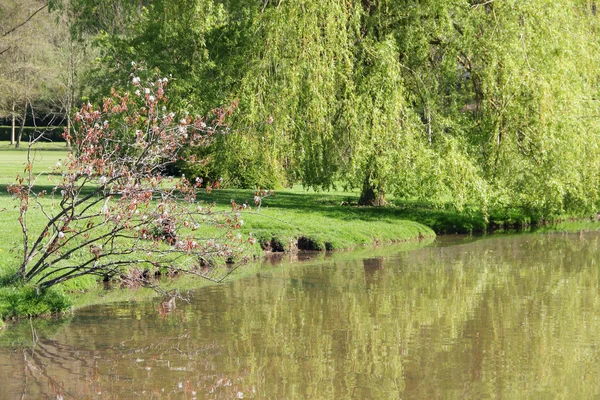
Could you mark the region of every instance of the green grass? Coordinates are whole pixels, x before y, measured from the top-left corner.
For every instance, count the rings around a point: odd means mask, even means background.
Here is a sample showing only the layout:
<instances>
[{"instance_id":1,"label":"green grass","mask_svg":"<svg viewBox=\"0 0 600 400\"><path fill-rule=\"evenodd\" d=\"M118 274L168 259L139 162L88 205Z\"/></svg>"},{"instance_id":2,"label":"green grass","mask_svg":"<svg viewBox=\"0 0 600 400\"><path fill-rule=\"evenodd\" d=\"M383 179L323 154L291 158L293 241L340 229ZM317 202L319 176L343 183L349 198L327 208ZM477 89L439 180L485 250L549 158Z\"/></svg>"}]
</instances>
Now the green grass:
<instances>
[{"instance_id":1,"label":"green grass","mask_svg":"<svg viewBox=\"0 0 600 400\"><path fill-rule=\"evenodd\" d=\"M264 199L260 211L255 207L253 202L254 192L250 190L227 189L216 191L201 197L206 201L214 201L218 204L230 204L232 199L238 204L249 204L253 209L244 213L244 225L243 230L247 235L251 233L267 247L278 249L292 250L296 247L306 250L332 250L354 248L359 246L377 243L390 243L434 236L433 231L420 224L409 220L395 208L358 207L346 204L358 201L358 193L340 192L323 192L305 191L299 187L291 189L278 190L274 195Z\"/></svg>"},{"instance_id":2,"label":"green grass","mask_svg":"<svg viewBox=\"0 0 600 400\"><path fill-rule=\"evenodd\" d=\"M72 304L72 300L61 288L53 287L40 293L36 289L33 285L11 285L9 286L0 287L0 319L6 319L33 316L53 314L62 312L70 308Z\"/></svg>"},{"instance_id":3,"label":"green grass","mask_svg":"<svg viewBox=\"0 0 600 400\"><path fill-rule=\"evenodd\" d=\"M44 141L40 141L33 145L33 149L48 151L66 151L66 142L56 142ZM15 145L11 145L9 141L0 141L0 152L4 151L8 151L10 152L14 151L21 152L27 152L28 148L28 142L22 142L20 148L15 148Z\"/></svg>"},{"instance_id":4,"label":"green grass","mask_svg":"<svg viewBox=\"0 0 600 400\"><path fill-rule=\"evenodd\" d=\"M0 276L4 275L9 271L13 271L18 263L18 251L22 240L22 236L18 221L18 204L8 193L6 189L8 184L14 183L17 175L23 176L28 153L26 144L17 150L7 142L0 142L0 212L0 267ZM34 173L47 173L61 159L66 158L67 154L64 144L41 143L33 148L31 155L34 162ZM38 181L39 186L53 187L48 175L41 175ZM42 219L35 216L31 219L35 227L41 227Z\"/></svg>"},{"instance_id":5,"label":"green grass","mask_svg":"<svg viewBox=\"0 0 600 400\"><path fill-rule=\"evenodd\" d=\"M355 248L366 248L370 245L399 242L417 242L421 239L431 239L438 233L466 233L483 232L491 226L511 228L528 225L531 221L519 211L495 211L487 222L482 214L477 212L458 212L452 207L445 208L435 207L425 202L399 201L389 196L390 205L383 207L357 207L359 192L304 190L298 186L293 188L276 191L274 195L264 199L260 210L254 206L254 194L253 190L231 189L214 190L211 194L201 193L200 199L209 203L216 203L219 210L230 210L232 200L239 204L247 204L252 207L242 212L244 223L241 233L255 236L266 250L290 251L297 248L309 250L335 250ZM0 142L0 252L0 316L7 317L56 312L70 304L63 291L88 291L97 287L95 279L91 277L75 280L57 289L36 297L30 286L24 286L10 281L9 277L14 274L20 262L22 235L17 219L18 211L17 204L6 191L7 184L14 182L15 175L23 175L27 154L27 148L15 149L6 142ZM68 155L63 144L42 143L34 147L34 173L42 174L35 185L48 190L52 188L52 176L47 174L56 163ZM29 218L32 234L44 227L44 216L33 211ZM91 297L100 299L104 292L91 290ZM89 297L84 303L94 303ZM51 199L44 199L50 206Z\"/></svg>"},{"instance_id":6,"label":"green grass","mask_svg":"<svg viewBox=\"0 0 600 400\"><path fill-rule=\"evenodd\" d=\"M27 144L23 143L19 149L15 149L9 142L4 142L0 141L0 196L6 194L5 188L7 184L13 183L17 175L24 175L24 171L27 159L28 149ZM35 172L42 173L47 173L60 160L66 158L67 154L67 150L64 143L50 143L42 142L33 147L31 153L31 157L34 162Z\"/></svg>"},{"instance_id":7,"label":"green grass","mask_svg":"<svg viewBox=\"0 0 600 400\"><path fill-rule=\"evenodd\" d=\"M297 247L305 249L320 250L348 249L369 244L416 240L434 236L433 231L417 223L405 220L392 213L381 214L381 210L373 208L363 208L339 205L343 201L356 202L357 193L332 192L326 193L304 192L300 187L289 190L283 190L264 200L263 206L259 211L256 207L244 212L242 233L248 235L253 234L264 246L278 250L291 250ZM8 279L15 271L20 262L22 236L18 221L17 202L8 195L6 188L17 175L23 175L27 157L27 148L15 149L4 142L0 144L0 207L3 211L0 215L0 277L5 283L0 295L0 315L7 317L57 311L55 304L64 305L60 292L50 292L38 304L33 300L31 288L13 283L7 285ZM63 144L54 145L44 143L35 146L32 154L34 161L34 174L41 174L36 184L39 188L52 189L52 176L47 174L57 162L68 155ZM254 193L250 190L218 190L209 195L201 195L202 200L211 203L215 202L219 210L229 210L232 199L241 204L245 202L253 206ZM62 289L70 291L86 290L97 286L93 278L76 280L64 285ZM37 211L32 211L29 218L31 233L39 232L44 227L44 217ZM50 205L52 200L47 198L42 201Z\"/></svg>"}]
</instances>

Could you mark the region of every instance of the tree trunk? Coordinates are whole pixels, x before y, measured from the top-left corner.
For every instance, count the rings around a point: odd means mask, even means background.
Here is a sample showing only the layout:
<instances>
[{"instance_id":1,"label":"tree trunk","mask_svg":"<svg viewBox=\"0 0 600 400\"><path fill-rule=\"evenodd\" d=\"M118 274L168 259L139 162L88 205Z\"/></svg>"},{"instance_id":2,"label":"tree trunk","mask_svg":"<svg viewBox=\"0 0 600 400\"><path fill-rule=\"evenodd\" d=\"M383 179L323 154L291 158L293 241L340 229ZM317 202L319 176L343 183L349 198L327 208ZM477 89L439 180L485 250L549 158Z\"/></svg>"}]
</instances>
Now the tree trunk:
<instances>
[{"instance_id":1,"label":"tree trunk","mask_svg":"<svg viewBox=\"0 0 600 400\"><path fill-rule=\"evenodd\" d=\"M15 146L15 148L19 148L22 138L22 136L27 115L28 103L27 101L25 104L25 108L21 122L21 123L18 134L17 139Z\"/></svg>"},{"instance_id":2,"label":"tree trunk","mask_svg":"<svg viewBox=\"0 0 600 400\"><path fill-rule=\"evenodd\" d=\"M376 188L371 182L368 175L364 183L358 203L359 205L374 206L383 206L387 204L387 202L385 199L385 191L381 188Z\"/></svg>"},{"instance_id":3,"label":"tree trunk","mask_svg":"<svg viewBox=\"0 0 600 400\"><path fill-rule=\"evenodd\" d=\"M16 105L14 101L12 103L12 111L11 118L12 122L11 129L11 134L10 145L15 145L15 132L16 118L15 109Z\"/></svg>"},{"instance_id":4,"label":"tree trunk","mask_svg":"<svg viewBox=\"0 0 600 400\"><path fill-rule=\"evenodd\" d=\"M426 128L428 141L431 146L432 143L432 137L431 118L431 111L428 103L426 111Z\"/></svg>"},{"instance_id":5,"label":"tree trunk","mask_svg":"<svg viewBox=\"0 0 600 400\"><path fill-rule=\"evenodd\" d=\"M72 126L70 115L67 115L67 133L70 134L71 132L71 124ZM71 143L67 136L65 139L67 148L71 149Z\"/></svg>"},{"instance_id":6,"label":"tree trunk","mask_svg":"<svg viewBox=\"0 0 600 400\"><path fill-rule=\"evenodd\" d=\"M75 80L75 66L74 51L73 40L71 37L69 40L69 58L67 80L67 94L66 105L67 131L68 135L72 134L71 133L72 125L71 114L73 106L75 93L75 88L74 84ZM71 146L71 143L67 135L66 141L66 145L70 150Z\"/></svg>"}]
</instances>

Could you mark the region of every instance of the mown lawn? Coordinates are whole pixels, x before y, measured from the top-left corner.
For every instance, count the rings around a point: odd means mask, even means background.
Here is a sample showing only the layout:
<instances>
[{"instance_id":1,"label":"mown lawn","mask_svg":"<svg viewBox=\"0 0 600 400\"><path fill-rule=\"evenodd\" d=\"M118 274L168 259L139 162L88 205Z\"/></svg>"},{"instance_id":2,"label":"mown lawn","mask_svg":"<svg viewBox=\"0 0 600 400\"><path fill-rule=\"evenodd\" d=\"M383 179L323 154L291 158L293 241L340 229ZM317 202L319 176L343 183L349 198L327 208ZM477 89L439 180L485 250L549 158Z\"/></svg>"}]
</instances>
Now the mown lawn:
<instances>
[{"instance_id":1,"label":"mown lawn","mask_svg":"<svg viewBox=\"0 0 600 400\"><path fill-rule=\"evenodd\" d=\"M15 181L17 175L24 176L28 154L34 162L34 173L44 173L50 170L59 160L68 156L64 143L41 143L29 152L26 143L22 144L21 148L16 149L7 142L0 142L0 271L0 275L13 270L19 259L19 249L22 242L22 236L18 221L18 213L17 202L7 193L7 186ZM42 175L38 181L38 185L51 187L52 182L47 175ZM34 224L36 219L42 220L33 216Z\"/></svg>"},{"instance_id":2,"label":"mown lawn","mask_svg":"<svg viewBox=\"0 0 600 400\"><path fill-rule=\"evenodd\" d=\"M201 190L198 200L215 204L219 210L231 210L231 202L250 206L243 213L242 234L255 236L258 240L256 252L259 246L268 251L288 251L296 249L319 250L333 250L355 248L369 245L408 241L431 240L438 233L464 233L485 231L489 224L481 213L458 212L451 207L440 208L424 202L398 201L389 196L390 205L383 207L361 207L357 205L359 192L304 190L300 185L293 188L276 190L272 196L264 198L260 209L254 205L254 190L242 189L220 189L208 194ZM7 185L13 182L17 175L23 175L28 153L34 162L33 174L40 174L36 184L38 188L51 191L55 178L48 172L61 160L68 156L64 144L42 143L29 152L26 147L15 149L4 142L0 142L0 318L2 314L3 301L12 300L11 315L18 315L20 303L35 302L31 289L14 291L8 278L14 274L22 256L22 236L19 224L17 202L7 193ZM69 291L94 288L97 282L92 277L67 283L62 289ZM39 211L32 210L28 219L32 234L39 233L46 220ZM520 213L511 214L498 212L497 223L527 222ZM59 294L53 293L50 306L63 307L69 303ZM34 313L49 306L45 303L23 309L23 313ZM211 227L207 227L204 235L215 234ZM46 197L44 207L50 207L52 200Z\"/></svg>"},{"instance_id":3,"label":"mown lawn","mask_svg":"<svg viewBox=\"0 0 600 400\"><path fill-rule=\"evenodd\" d=\"M260 210L254 205L254 190L232 189L225 189L214 191L210 194L200 192L200 200L210 203L215 202L220 209L228 210L232 200L239 204L249 205L244 217L243 233L254 235L265 244L276 250L289 250L298 245L298 239L302 238L300 246L308 249L323 250L344 249L372 243L402 241L433 235L432 231L416 223L407 220L411 215L406 212L406 208L396 207L375 208L355 206L359 193L338 191L324 192L305 191L299 186L292 189L277 190L275 194L264 199ZM16 175L23 175L27 157L26 149L12 150L4 143L0 143L0 204L5 211L0 216L0 222L3 228L0 234L0 248L3 252L14 248L20 241L20 232L17 220L16 202L11 199L6 190L7 185L13 181ZM45 143L43 149L35 149L31 154L34 161L34 174L42 173L35 185L47 189L52 189L53 177L47 174L60 160L65 158L67 154L63 144L53 147ZM31 220L39 220L33 214Z\"/></svg>"},{"instance_id":4,"label":"mown lawn","mask_svg":"<svg viewBox=\"0 0 600 400\"><path fill-rule=\"evenodd\" d=\"M215 202L220 210L231 209L230 202L249 205L248 210L244 212L242 234L254 234L266 250L292 250L296 248L322 250L346 249L368 244L412 240L421 237L432 237L435 233L461 233L484 232L491 222L515 224L526 224L524 217L517 212L513 215L506 212L493 214L487 222L481 212L459 212L451 207L435 207L425 202L409 201L397 201L390 195L390 205L385 207L357 207L359 192L304 190L300 185L293 188L276 190L275 194L264 199L260 211L254 204L254 191L245 189L226 189L216 190L209 194L203 192L199 194L200 200L210 203ZM0 142L0 209L4 210L0 215L0 272L7 268L6 263L14 264L14 257L18 252L7 254L10 250L17 250L21 240L17 217L16 203L6 193L6 185L13 181L17 174L23 174L27 155L26 147L15 151L5 142ZM46 173L68 154L63 143L41 143L31 152L35 173ZM52 189L52 176L41 175L35 184L41 188ZM30 220L34 223L44 221L33 214Z\"/></svg>"},{"instance_id":5,"label":"mown lawn","mask_svg":"<svg viewBox=\"0 0 600 400\"><path fill-rule=\"evenodd\" d=\"M390 207L357 207L359 192L304 190L300 185L290 189L278 189L273 196L265 198L259 210L254 204L254 191L245 189L220 189L208 194L201 192L199 196L203 202L216 203L221 210L231 209L231 201L251 206L244 212L242 234L253 235L262 243L264 249L279 251L296 249L328 250L345 249L376 243L388 243L435 236L433 231L440 233L464 233L485 231L486 223L481 213L459 213L453 209L436 208L422 202L396 201L390 196ZM13 181L17 174L23 174L27 155L26 146L16 151L5 142L0 142L0 205L4 212L0 214L0 273L16 263L21 237L17 217L16 204L6 192L6 185ZM41 143L31 152L35 173L46 173L68 154L63 143ZM40 187L51 190L53 178L49 175L41 175L36 183ZM42 223L43 219L33 213L30 220L33 224Z\"/></svg>"},{"instance_id":6,"label":"mown lawn","mask_svg":"<svg viewBox=\"0 0 600 400\"><path fill-rule=\"evenodd\" d=\"M254 235L264 250L285 251L297 249L326 250L346 249L371 244L404 241L414 241L435 236L432 230L418 223L406 220L396 207L381 209L354 206L359 193L306 191L299 187L275 191L274 195L265 198L260 209L254 204L254 190L228 189L216 190L209 194L203 191L199 195L201 201L216 204L218 210L231 210L231 201L249 206L243 213L242 235ZM12 296L11 315L19 314L18 303L31 301L32 291L13 293L8 285L22 258L22 235L18 220L18 203L7 193L7 186L15 181L17 175L24 176L28 154L33 161L33 174L37 176L36 187L50 192L57 178L50 174L51 169L68 155L64 145L41 144L29 152L26 147L15 149L5 143L0 143L0 253L0 298ZM32 236L42 231L46 219L34 206L29 214L28 221ZM89 278L72 281L64 285L64 289L71 291L95 287L95 279ZM41 201L47 210L53 205L51 195ZM215 233L211 226L204 231L205 236ZM62 300L60 296L55 300L60 306ZM24 309L23 313L31 312Z\"/></svg>"}]
</instances>

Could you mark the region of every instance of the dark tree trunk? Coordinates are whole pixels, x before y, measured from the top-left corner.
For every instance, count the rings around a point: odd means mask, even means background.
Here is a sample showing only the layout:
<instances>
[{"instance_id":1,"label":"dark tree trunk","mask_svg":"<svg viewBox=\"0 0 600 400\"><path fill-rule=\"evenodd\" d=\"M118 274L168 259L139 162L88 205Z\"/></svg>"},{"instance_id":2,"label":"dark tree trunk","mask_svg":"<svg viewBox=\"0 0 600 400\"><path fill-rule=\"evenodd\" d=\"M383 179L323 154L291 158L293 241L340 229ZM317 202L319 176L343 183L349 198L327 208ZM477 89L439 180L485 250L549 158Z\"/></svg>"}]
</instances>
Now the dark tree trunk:
<instances>
[{"instance_id":1,"label":"dark tree trunk","mask_svg":"<svg viewBox=\"0 0 600 400\"><path fill-rule=\"evenodd\" d=\"M385 197L385 191L381 188L376 188L371 182L369 176L365 180L358 203L359 205L374 206L383 206L387 204Z\"/></svg>"},{"instance_id":2,"label":"dark tree trunk","mask_svg":"<svg viewBox=\"0 0 600 400\"><path fill-rule=\"evenodd\" d=\"M11 133L10 146L15 145L15 139L16 119L15 108L16 106L14 100L12 103L11 126Z\"/></svg>"},{"instance_id":3,"label":"dark tree trunk","mask_svg":"<svg viewBox=\"0 0 600 400\"><path fill-rule=\"evenodd\" d=\"M22 138L22 136L27 115L28 103L26 101L25 105L25 108L21 123L17 137L16 143L15 144L15 148L19 148Z\"/></svg>"}]
</instances>

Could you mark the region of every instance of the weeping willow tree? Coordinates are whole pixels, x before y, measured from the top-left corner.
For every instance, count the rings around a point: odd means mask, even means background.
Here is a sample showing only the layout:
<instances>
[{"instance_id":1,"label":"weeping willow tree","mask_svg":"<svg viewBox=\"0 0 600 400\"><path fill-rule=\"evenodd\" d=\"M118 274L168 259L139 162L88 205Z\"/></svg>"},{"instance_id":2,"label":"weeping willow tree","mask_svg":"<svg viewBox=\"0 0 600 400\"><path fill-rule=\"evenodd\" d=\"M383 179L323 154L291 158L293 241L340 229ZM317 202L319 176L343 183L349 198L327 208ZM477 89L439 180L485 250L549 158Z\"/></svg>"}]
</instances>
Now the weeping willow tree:
<instances>
[{"instance_id":1,"label":"weeping willow tree","mask_svg":"<svg viewBox=\"0 0 600 400\"><path fill-rule=\"evenodd\" d=\"M402 167L394 174L405 182L417 179L420 183L396 187L396 194L450 200L457 206L470 204L484 209L491 203L495 208L521 208L537 219L564 212L591 211L598 203L599 174L597 93L598 89L598 21L594 2L571 0L550 3L543 1L466 2L446 0L435 2L427 1L373 2L371 15L374 37L383 32L394 36L406 93L413 111L419 116L427 145L421 140L409 148L414 152L408 163L399 158L394 162Z\"/></svg>"},{"instance_id":2,"label":"weeping willow tree","mask_svg":"<svg viewBox=\"0 0 600 400\"><path fill-rule=\"evenodd\" d=\"M466 131L472 155L482 167L483 176L495 190L493 198L499 206L523 208L542 217L566 211L591 210L597 204L599 183L598 166L599 157L597 133L600 127L597 119L598 63L597 18L592 11L591 3L577 0L556 2L533 1L507 1L473 5L470 10L462 46L461 64L471 75L473 97L476 103L473 113L474 127Z\"/></svg>"},{"instance_id":3,"label":"weeping willow tree","mask_svg":"<svg viewBox=\"0 0 600 400\"><path fill-rule=\"evenodd\" d=\"M490 191L487 182L483 179L480 165L469 153L469 144L464 140L465 134L475 122L461 111L471 106L473 96L464 67L457 61L464 45L464 24L472 7L466 2L454 0L426 1L390 1L380 0L371 3L367 20L374 38L391 37L395 44L398 73L402 78L409 111L419 119L409 131L414 134L404 136L402 149L392 157L393 170L391 190L397 197L426 199L439 204L450 202L460 209L467 206L486 210Z\"/></svg>"},{"instance_id":4,"label":"weeping willow tree","mask_svg":"<svg viewBox=\"0 0 600 400\"><path fill-rule=\"evenodd\" d=\"M588 211L599 205L600 151L598 133L598 19L595 2L584 0L541 1L427 0L287 0L251 2L240 0L163 0L133 7L129 32L99 35L105 62L123 64L131 58L145 58L149 66L174 75L175 103L201 114L212 105L239 99L238 109L231 120L232 134L218 137L211 147L194 156L207 160L206 165L189 162L182 167L191 173L215 179L221 176L232 185L263 188L296 183L322 190L337 186L361 189L361 204L384 205L386 192L401 198L419 198L479 209L496 208L520 208L540 218L566 211Z\"/></svg>"},{"instance_id":5,"label":"weeping willow tree","mask_svg":"<svg viewBox=\"0 0 600 400\"><path fill-rule=\"evenodd\" d=\"M248 185L272 185L293 183L300 180L307 186L326 188L334 183L350 139L345 128L355 111L352 103L354 94L353 70L354 66L354 42L359 30L360 16L353 5L333 0L323 2L309 1L266 3L254 17L251 28L255 33L251 52L240 76L238 87L232 90L233 96L240 99L239 112L233 125L238 134L223 138L215 145L214 154L217 171L233 180Z\"/></svg>"},{"instance_id":6,"label":"weeping willow tree","mask_svg":"<svg viewBox=\"0 0 600 400\"><path fill-rule=\"evenodd\" d=\"M415 39L404 34L411 26L398 3L383 1L346 2L335 0L321 2L305 1L267 3L253 16L254 46L240 79L239 88L233 92L240 100L240 112L234 125L241 134L223 138L213 148L214 166L219 173L243 184L273 185L300 181L309 188L328 189L339 183L347 188L360 188L362 204L383 205L387 192L408 196L430 197L442 193L453 195L475 184L477 172L454 139L444 137L433 143L431 118L437 99L417 71L404 63L404 52L418 46L404 42ZM457 156L468 164L455 169ZM423 121L422 104L426 104L427 120ZM415 81L419 83L418 94L414 92ZM435 76L431 73L428 82L435 82ZM430 13L439 13L436 7ZM461 192L459 198L467 198Z\"/></svg>"}]
</instances>

